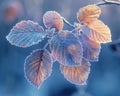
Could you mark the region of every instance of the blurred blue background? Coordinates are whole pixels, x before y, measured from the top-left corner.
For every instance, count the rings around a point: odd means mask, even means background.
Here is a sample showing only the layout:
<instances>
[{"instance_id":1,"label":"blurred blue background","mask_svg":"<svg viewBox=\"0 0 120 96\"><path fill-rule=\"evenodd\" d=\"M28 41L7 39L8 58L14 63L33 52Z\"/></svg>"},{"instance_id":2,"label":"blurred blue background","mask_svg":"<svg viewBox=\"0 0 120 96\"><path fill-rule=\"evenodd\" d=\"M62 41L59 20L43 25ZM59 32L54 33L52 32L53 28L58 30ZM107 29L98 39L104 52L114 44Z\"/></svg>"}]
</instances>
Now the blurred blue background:
<instances>
[{"instance_id":1,"label":"blurred blue background","mask_svg":"<svg viewBox=\"0 0 120 96\"><path fill-rule=\"evenodd\" d=\"M75 86L75 85L68 82L63 76L60 71L59 67L59 63L56 62L53 67L53 71L51 75L43 84L38 91L35 87L28 83L24 76L24 61L27 55L29 55L32 50L38 49L43 47L46 41L45 39L43 42L33 46L29 48L20 48L13 46L7 41L5 37L9 33L11 28L18 22L22 20L27 20L29 19L37 22L42 25L43 25L42 18L43 14L47 11L52 10L54 10L58 12L69 21L73 24L75 22L77 22L76 15L76 14L79 9L80 8L89 4L93 4L101 1L103 0L16 0L0 0L0 96L120 96L120 50L119 48L120 44L118 43L113 44L120 38L120 6L112 5L107 5L101 6L102 13L99 19L100 19L107 25L108 25L111 30L112 37L113 43L103 44L102 43L102 48L98 62L91 62L91 71L87 82L87 86ZM18 10L12 10L14 9L8 10L14 5L14 1L16 5L17 3L17 7L14 8ZM71 28L66 25L65 25L64 29L72 30L71 29ZM12 11L14 15L10 15ZM117 44L117 49L116 47Z\"/></svg>"}]
</instances>

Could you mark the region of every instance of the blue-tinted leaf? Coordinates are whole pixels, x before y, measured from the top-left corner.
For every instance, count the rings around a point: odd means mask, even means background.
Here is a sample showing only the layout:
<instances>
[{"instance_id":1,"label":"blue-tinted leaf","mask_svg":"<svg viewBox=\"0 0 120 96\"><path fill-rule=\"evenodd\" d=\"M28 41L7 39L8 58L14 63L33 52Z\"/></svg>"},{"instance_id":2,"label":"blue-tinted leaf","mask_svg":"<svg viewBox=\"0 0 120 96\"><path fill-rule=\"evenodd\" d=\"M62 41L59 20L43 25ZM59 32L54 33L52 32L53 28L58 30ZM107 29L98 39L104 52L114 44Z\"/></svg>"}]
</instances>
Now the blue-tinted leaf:
<instances>
[{"instance_id":1,"label":"blue-tinted leaf","mask_svg":"<svg viewBox=\"0 0 120 96\"><path fill-rule=\"evenodd\" d=\"M29 47L33 45L37 44L44 39L46 35L42 27L42 26L39 25L39 24L29 20L27 21L22 21L18 23L12 28L10 32L6 37L9 42L13 45L20 47Z\"/></svg>"},{"instance_id":2,"label":"blue-tinted leaf","mask_svg":"<svg viewBox=\"0 0 120 96\"><path fill-rule=\"evenodd\" d=\"M39 88L39 87L43 82L44 80L50 76L52 69L52 62L53 64L52 59L50 53L46 50L38 49L40 50L36 50L34 51L26 58L24 67L25 75L28 80L29 81L34 85Z\"/></svg>"},{"instance_id":3,"label":"blue-tinted leaf","mask_svg":"<svg viewBox=\"0 0 120 96\"><path fill-rule=\"evenodd\" d=\"M60 61L58 62L64 65L73 66L77 66L81 64L81 63L83 52L81 44L79 41L71 32L67 31L64 31L60 32L51 39L51 43L50 44L53 58L58 61Z\"/></svg>"},{"instance_id":4,"label":"blue-tinted leaf","mask_svg":"<svg viewBox=\"0 0 120 96\"><path fill-rule=\"evenodd\" d=\"M83 48L83 57L84 57L89 60L92 61L98 61L100 51L101 47L100 44L90 40L88 37L83 34L80 36L79 35L79 39L82 44Z\"/></svg>"},{"instance_id":5,"label":"blue-tinted leaf","mask_svg":"<svg viewBox=\"0 0 120 96\"><path fill-rule=\"evenodd\" d=\"M72 83L78 85L86 85L86 82L88 78L90 71L90 64L87 60L83 58L82 61L81 65L79 66L74 66L70 67L72 66L67 66L61 65L61 71L66 79Z\"/></svg>"}]
</instances>

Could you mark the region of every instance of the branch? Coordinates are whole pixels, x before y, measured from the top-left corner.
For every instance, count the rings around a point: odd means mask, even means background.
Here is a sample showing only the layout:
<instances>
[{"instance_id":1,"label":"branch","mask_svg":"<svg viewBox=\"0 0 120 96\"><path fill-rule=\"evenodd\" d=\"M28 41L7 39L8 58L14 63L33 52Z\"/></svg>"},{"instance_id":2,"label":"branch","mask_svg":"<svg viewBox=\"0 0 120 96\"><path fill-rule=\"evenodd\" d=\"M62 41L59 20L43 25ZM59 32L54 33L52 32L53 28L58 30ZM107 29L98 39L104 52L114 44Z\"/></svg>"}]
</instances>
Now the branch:
<instances>
[{"instance_id":1,"label":"branch","mask_svg":"<svg viewBox=\"0 0 120 96\"><path fill-rule=\"evenodd\" d=\"M106 0L103 0L103 2L100 2L96 4L97 6L104 5L109 5L113 4L116 5L120 5L120 0L115 0L117 1L113 0L108 0L110 1Z\"/></svg>"}]
</instances>

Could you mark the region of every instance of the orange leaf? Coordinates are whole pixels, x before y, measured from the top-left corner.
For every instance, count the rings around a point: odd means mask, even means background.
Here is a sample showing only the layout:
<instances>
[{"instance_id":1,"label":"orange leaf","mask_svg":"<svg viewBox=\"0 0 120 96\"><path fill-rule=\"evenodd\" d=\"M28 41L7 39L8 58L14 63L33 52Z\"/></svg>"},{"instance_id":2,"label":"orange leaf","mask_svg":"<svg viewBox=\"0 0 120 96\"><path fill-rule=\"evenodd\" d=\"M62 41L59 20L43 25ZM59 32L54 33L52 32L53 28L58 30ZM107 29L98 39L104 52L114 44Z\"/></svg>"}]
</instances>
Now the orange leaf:
<instances>
[{"instance_id":1,"label":"orange leaf","mask_svg":"<svg viewBox=\"0 0 120 96\"><path fill-rule=\"evenodd\" d=\"M87 60L83 58L82 60L82 64L79 66L74 66L70 67L72 66L67 66L61 65L61 70L65 78L72 83L78 85L85 85L86 83L86 81L90 72L90 64Z\"/></svg>"},{"instance_id":2,"label":"orange leaf","mask_svg":"<svg viewBox=\"0 0 120 96\"><path fill-rule=\"evenodd\" d=\"M95 20L91 22L86 26L82 26L84 27L82 28L85 35L91 40L97 43L106 43L111 41L111 32L108 26L103 23L103 22L99 20Z\"/></svg>"},{"instance_id":3,"label":"orange leaf","mask_svg":"<svg viewBox=\"0 0 120 96\"><path fill-rule=\"evenodd\" d=\"M84 21L85 22L90 22L92 20L99 18L99 17L101 13L101 11L99 7L95 5L89 5L87 6L86 6L82 8L80 8L77 14L77 17L80 22Z\"/></svg>"}]
</instances>

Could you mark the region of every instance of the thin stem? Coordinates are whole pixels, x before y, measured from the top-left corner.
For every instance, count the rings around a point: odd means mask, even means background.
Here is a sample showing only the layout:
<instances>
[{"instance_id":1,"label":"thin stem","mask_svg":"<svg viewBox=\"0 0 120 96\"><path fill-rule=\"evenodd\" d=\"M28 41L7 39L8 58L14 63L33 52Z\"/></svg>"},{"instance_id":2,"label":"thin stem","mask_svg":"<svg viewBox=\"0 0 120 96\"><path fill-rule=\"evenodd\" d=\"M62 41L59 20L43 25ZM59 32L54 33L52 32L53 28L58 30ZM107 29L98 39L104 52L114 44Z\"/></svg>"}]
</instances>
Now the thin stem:
<instances>
[{"instance_id":1,"label":"thin stem","mask_svg":"<svg viewBox=\"0 0 120 96\"><path fill-rule=\"evenodd\" d=\"M48 42L44 45L43 49L46 49L49 43Z\"/></svg>"},{"instance_id":2,"label":"thin stem","mask_svg":"<svg viewBox=\"0 0 120 96\"><path fill-rule=\"evenodd\" d=\"M73 25L67 21L64 17L62 17L63 21L68 25L72 27L74 27L74 25Z\"/></svg>"},{"instance_id":3,"label":"thin stem","mask_svg":"<svg viewBox=\"0 0 120 96\"><path fill-rule=\"evenodd\" d=\"M120 3L118 2L113 1L109 1L103 0L103 2L100 2L96 4L97 6L104 5L108 5L112 4L116 5L120 5Z\"/></svg>"},{"instance_id":4,"label":"thin stem","mask_svg":"<svg viewBox=\"0 0 120 96\"><path fill-rule=\"evenodd\" d=\"M106 2L100 2L96 4L97 5L95 6L106 5Z\"/></svg>"},{"instance_id":5,"label":"thin stem","mask_svg":"<svg viewBox=\"0 0 120 96\"><path fill-rule=\"evenodd\" d=\"M77 29L74 29L70 31L73 33L75 33L73 32Z\"/></svg>"}]
</instances>

